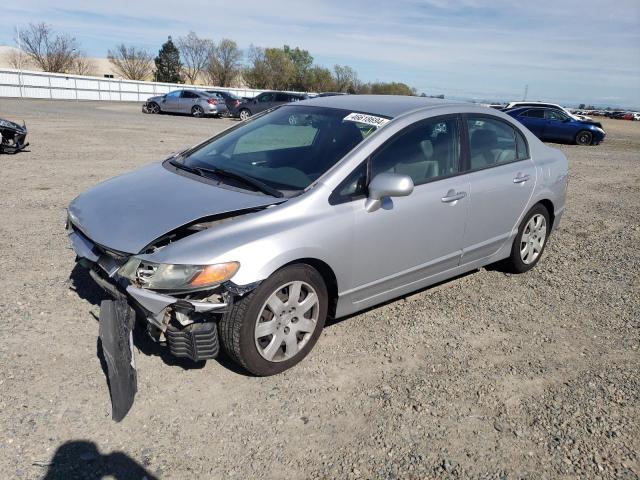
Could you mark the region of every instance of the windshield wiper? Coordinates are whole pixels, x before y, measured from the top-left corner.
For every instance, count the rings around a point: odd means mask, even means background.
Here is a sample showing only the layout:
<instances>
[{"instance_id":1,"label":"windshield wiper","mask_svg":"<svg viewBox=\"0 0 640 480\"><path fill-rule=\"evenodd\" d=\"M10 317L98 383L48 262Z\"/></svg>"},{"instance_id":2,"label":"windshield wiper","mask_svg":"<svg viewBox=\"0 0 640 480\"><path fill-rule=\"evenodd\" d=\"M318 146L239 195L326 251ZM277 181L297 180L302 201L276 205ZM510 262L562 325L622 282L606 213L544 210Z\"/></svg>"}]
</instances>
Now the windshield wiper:
<instances>
[{"instance_id":1,"label":"windshield wiper","mask_svg":"<svg viewBox=\"0 0 640 480\"><path fill-rule=\"evenodd\" d=\"M217 167L188 167L203 173L212 173L219 176L224 176L238 180L268 195L278 198L281 198L285 195L280 191L254 178L238 172L232 171Z\"/></svg>"},{"instance_id":2,"label":"windshield wiper","mask_svg":"<svg viewBox=\"0 0 640 480\"><path fill-rule=\"evenodd\" d=\"M278 198L281 198L285 195L280 191L254 178L237 172L231 171L217 167L192 167L179 162L175 159L171 159L169 163L177 168L181 169L200 176L207 176L206 173L211 173L220 176L224 176L238 180L268 195Z\"/></svg>"}]
</instances>

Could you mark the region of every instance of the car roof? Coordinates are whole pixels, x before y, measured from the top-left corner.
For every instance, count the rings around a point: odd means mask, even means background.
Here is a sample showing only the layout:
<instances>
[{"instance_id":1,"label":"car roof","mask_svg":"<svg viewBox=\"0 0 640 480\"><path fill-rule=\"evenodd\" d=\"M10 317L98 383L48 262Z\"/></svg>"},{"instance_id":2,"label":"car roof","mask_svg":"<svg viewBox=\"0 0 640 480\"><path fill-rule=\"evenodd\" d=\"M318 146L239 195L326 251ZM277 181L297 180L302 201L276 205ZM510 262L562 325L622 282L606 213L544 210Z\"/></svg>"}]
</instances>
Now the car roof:
<instances>
[{"instance_id":1,"label":"car roof","mask_svg":"<svg viewBox=\"0 0 640 480\"><path fill-rule=\"evenodd\" d=\"M411 96L389 95L339 95L333 96L317 97L299 102L297 104L321 107L342 109L357 112L361 112L393 118L414 110L431 107L438 107L448 105L458 105L466 103L447 100Z\"/></svg>"}]
</instances>

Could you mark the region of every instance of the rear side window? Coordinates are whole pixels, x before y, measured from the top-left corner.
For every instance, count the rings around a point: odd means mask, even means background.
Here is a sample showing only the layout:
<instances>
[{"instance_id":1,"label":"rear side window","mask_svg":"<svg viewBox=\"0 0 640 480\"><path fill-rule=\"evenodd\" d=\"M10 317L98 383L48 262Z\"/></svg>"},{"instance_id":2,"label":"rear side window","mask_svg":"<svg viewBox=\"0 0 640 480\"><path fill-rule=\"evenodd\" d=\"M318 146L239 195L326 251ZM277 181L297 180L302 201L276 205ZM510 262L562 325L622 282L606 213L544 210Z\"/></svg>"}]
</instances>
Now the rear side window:
<instances>
[{"instance_id":1,"label":"rear side window","mask_svg":"<svg viewBox=\"0 0 640 480\"><path fill-rule=\"evenodd\" d=\"M275 97L275 101L280 102L289 102L289 95L282 93L277 93Z\"/></svg>"},{"instance_id":2,"label":"rear side window","mask_svg":"<svg viewBox=\"0 0 640 480\"><path fill-rule=\"evenodd\" d=\"M191 98L189 99L195 98L199 98L199 95L196 94L192 92L187 91L183 91L182 96L184 98Z\"/></svg>"},{"instance_id":3,"label":"rear side window","mask_svg":"<svg viewBox=\"0 0 640 480\"><path fill-rule=\"evenodd\" d=\"M471 170L475 170L512 162L518 159L515 130L512 126L500 120L486 117L467 117L467 128L469 137L470 163Z\"/></svg>"},{"instance_id":4,"label":"rear side window","mask_svg":"<svg viewBox=\"0 0 640 480\"><path fill-rule=\"evenodd\" d=\"M532 118L544 118L544 111L540 109L531 109L533 110L528 110L523 113L523 117L524 116Z\"/></svg>"},{"instance_id":5,"label":"rear side window","mask_svg":"<svg viewBox=\"0 0 640 480\"><path fill-rule=\"evenodd\" d=\"M529 157L528 145L524 136L518 129L514 129L516 137L517 159L520 160L528 159Z\"/></svg>"}]
</instances>

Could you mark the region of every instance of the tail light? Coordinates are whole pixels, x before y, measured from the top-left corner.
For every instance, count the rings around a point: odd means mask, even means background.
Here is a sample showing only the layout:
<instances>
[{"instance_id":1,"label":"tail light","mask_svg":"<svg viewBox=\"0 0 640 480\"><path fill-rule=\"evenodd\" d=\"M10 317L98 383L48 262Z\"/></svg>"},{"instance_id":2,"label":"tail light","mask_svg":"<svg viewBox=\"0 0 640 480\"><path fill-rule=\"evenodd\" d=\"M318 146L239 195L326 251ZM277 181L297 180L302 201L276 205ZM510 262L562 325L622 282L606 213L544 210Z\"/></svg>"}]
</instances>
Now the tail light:
<instances>
[{"instance_id":1,"label":"tail light","mask_svg":"<svg viewBox=\"0 0 640 480\"><path fill-rule=\"evenodd\" d=\"M208 104L213 105L217 105L217 99L211 98L210 97L207 101Z\"/></svg>"}]
</instances>

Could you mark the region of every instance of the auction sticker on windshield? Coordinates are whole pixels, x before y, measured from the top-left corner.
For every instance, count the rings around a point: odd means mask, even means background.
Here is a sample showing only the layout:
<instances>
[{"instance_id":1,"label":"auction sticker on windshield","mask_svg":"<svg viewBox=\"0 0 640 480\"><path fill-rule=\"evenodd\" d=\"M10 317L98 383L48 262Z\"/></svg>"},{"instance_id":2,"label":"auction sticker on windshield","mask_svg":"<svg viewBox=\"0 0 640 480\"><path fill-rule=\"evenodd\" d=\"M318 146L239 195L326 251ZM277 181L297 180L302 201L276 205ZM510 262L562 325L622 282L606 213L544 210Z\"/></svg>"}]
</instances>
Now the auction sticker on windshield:
<instances>
[{"instance_id":1,"label":"auction sticker on windshield","mask_svg":"<svg viewBox=\"0 0 640 480\"><path fill-rule=\"evenodd\" d=\"M347 121L357 122L374 126L381 127L389 121L388 119L381 117L366 114L358 113L351 113L342 120Z\"/></svg>"}]
</instances>

